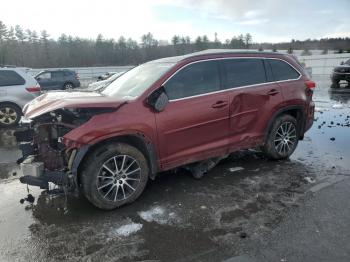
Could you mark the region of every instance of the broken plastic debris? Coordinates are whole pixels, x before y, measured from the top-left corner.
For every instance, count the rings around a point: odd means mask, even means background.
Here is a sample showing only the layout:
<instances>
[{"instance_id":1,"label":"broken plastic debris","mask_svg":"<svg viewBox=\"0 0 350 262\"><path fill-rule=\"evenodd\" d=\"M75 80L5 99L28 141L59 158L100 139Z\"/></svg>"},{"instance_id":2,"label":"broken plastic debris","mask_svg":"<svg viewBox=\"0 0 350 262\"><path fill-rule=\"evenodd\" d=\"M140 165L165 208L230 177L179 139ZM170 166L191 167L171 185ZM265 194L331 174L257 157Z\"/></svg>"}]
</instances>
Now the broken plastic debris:
<instances>
[{"instance_id":1,"label":"broken plastic debris","mask_svg":"<svg viewBox=\"0 0 350 262\"><path fill-rule=\"evenodd\" d=\"M229 169L230 172L235 172L240 171L245 169L242 167L232 167L230 168Z\"/></svg>"},{"instance_id":2,"label":"broken plastic debris","mask_svg":"<svg viewBox=\"0 0 350 262\"><path fill-rule=\"evenodd\" d=\"M29 194L28 194L26 198L22 199L20 199L20 203L22 204L26 201L28 201L30 203L34 203L35 199L35 197L33 195Z\"/></svg>"},{"instance_id":3,"label":"broken plastic debris","mask_svg":"<svg viewBox=\"0 0 350 262\"><path fill-rule=\"evenodd\" d=\"M241 232L240 235L241 238L246 238L247 237L247 233L243 232Z\"/></svg>"},{"instance_id":4,"label":"broken plastic debris","mask_svg":"<svg viewBox=\"0 0 350 262\"><path fill-rule=\"evenodd\" d=\"M130 224L124 225L120 227L116 230L116 234L120 236L128 236L138 231L142 228L143 225L141 224L136 223L132 223Z\"/></svg>"}]
</instances>

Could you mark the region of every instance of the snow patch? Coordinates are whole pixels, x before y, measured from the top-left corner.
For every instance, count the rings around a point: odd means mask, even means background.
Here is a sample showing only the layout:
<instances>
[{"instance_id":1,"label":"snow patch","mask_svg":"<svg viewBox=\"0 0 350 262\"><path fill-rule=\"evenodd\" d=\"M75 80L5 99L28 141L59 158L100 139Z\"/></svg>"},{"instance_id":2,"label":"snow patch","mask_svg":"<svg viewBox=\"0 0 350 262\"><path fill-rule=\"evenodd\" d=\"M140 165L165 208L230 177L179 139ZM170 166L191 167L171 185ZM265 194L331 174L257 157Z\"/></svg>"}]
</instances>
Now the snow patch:
<instances>
[{"instance_id":1,"label":"snow patch","mask_svg":"<svg viewBox=\"0 0 350 262\"><path fill-rule=\"evenodd\" d=\"M116 234L120 236L124 236L125 237L137 232L138 231L142 228L143 225L142 224L134 223L129 223L131 224L127 224L120 227L116 230Z\"/></svg>"},{"instance_id":2,"label":"snow patch","mask_svg":"<svg viewBox=\"0 0 350 262\"><path fill-rule=\"evenodd\" d=\"M342 109L343 107L343 105L341 104L335 104L331 107L334 109Z\"/></svg>"},{"instance_id":3,"label":"snow patch","mask_svg":"<svg viewBox=\"0 0 350 262\"><path fill-rule=\"evenodd\" d=\"M230 172L235 172L240 171L245 169L242 167L232 167L228 169Z\"/></svg>"},{"instance_id":4,"label":"snow patch","mask_svg":"<svg viewBox=\"0 0 350 262\"><path fill-rule=\"evenodd\" d=\"M138 215L144 220L148 222L155 222L162 225L178 223L179 222L179 218L177 216L174 212L169 212L165 209L164 208L159 206L156 206L147 211L144 211L138 212Z\"/></svg>"},{"instance_id":5,"label":"snow patch","mask_svg":"<svg viewBox=\"0 0 350 262\"><path fill-rule=\"evenodd\" d=\"M315 179L314 179L310 177L304 177L304 180L309 183L315 183Z\"/></svg>"}]
</instances>

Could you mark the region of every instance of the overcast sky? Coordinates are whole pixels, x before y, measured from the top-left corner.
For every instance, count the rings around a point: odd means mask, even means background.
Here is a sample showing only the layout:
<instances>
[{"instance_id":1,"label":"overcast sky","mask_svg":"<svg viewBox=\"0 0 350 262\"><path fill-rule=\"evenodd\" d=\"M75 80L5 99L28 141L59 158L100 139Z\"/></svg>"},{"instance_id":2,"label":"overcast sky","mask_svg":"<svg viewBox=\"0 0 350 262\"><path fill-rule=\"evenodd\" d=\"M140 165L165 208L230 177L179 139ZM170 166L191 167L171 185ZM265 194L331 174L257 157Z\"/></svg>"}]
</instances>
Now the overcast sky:
<instances>
[{"instance_id":1,"label":"overcast sky","mask_svg":"<svg viewBox=\"0 0 350 262\"><path fill-rule=\"evenodd\" d=\"M46 29L52 37L56 38L62 33L89 38L94 38L100 33L106 38L119 38L119 36L131 37L138 41L143 33L151 32L158 39L170 40L174 34L183 35L189 35L193 40L195 36L206 34L213 41L215 31L222 41L235 35L247 33L252 33L254 42L270 42L289 41L293 39L303 40L309 38L336 37L350 37L350 0L243 0L122 0L58 0L54 1L46 0L1 0L0 9L0 19L8 26L20 25L24 28L39 31Z\"/></svg>"}]
</instances>

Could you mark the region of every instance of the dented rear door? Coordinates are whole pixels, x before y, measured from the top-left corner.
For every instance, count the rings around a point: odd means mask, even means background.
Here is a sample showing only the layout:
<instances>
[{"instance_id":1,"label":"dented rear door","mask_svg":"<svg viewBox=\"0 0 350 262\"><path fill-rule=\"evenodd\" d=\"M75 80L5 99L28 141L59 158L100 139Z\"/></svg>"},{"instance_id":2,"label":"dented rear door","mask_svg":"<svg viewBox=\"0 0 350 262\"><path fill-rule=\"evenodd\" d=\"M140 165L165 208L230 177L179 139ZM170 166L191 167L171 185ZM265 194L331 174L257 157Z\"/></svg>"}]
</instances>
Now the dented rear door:
<instances>
[{"instance_id":1,"label":"dented rear door","mask_svg":"<svg viewBox=\"0 0 350 262\"><path fill-rule=\"evenodd\" d=\"M263 58L249 58L238 58L226 59L222 61L222 65L224 74L224 88L229 91L229 101L230 105L229 110L230 119L229 138L230 151L252 147L259 144L263 141L267 123L282 102L282 97L279 85L269 80L268 72L266 72Z\"/></svg>"}]
</instances>

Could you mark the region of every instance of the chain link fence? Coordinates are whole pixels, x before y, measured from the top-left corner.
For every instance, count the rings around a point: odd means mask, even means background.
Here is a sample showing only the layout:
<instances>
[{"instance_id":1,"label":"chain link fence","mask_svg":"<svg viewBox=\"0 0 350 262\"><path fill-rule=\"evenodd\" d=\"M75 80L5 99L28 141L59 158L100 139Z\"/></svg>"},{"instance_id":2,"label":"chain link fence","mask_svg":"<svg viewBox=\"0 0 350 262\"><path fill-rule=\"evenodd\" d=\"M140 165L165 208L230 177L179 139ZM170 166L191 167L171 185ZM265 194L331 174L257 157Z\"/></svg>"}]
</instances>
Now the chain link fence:
<instances>
[{"instance_id":1,"label":"chain link fence","mask_svg":"<svg viewBox=\"0 0 350 262\"><path fill-rule=\"evenodd\" d=\"M343 62L348 61L346 60L350 59L350 54L325 54L325 55L303 56L298 56L298 58L301 63L305 63L306 68L311 68L313 77L321 77L330 76L332 73L334 67L338 66Z\"/></svg>"}]
</instances>

